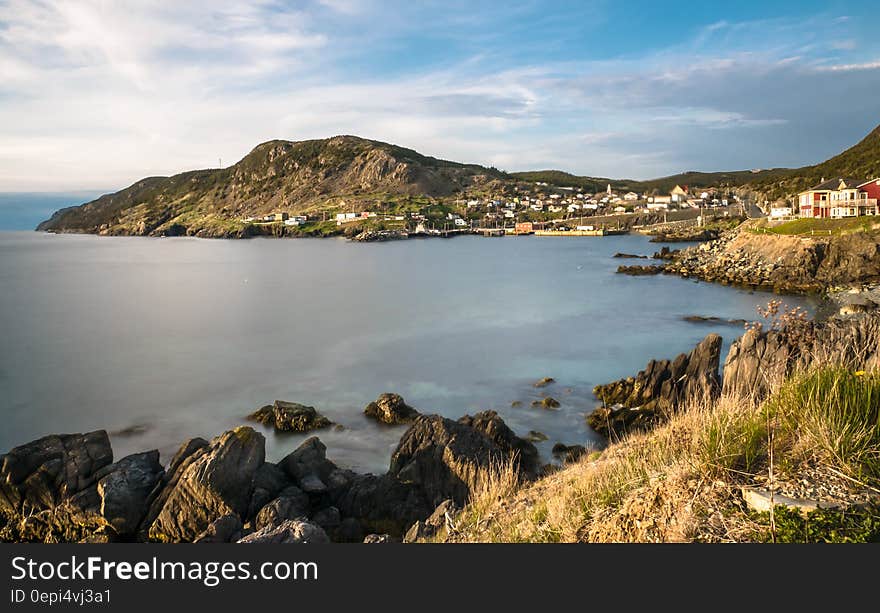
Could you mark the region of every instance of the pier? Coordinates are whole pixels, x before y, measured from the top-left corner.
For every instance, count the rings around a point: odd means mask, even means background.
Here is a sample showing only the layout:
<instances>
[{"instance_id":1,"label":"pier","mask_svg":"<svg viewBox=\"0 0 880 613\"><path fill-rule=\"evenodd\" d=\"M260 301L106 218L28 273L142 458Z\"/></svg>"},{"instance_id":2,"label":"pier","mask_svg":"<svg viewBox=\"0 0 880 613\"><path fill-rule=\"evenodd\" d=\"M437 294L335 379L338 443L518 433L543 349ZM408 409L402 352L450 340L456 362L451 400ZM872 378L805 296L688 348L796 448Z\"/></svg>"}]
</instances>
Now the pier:
<instances>
[{"instance_id":1,"label":"pier","mask_svg":"<svg viewBox=\"0 0 880 613\"><path fill-rule=\"evenodd\" d=\"M569 236L573 237L578 236L603 236L627 234L629 230L621 229L602 229L588 230L569 230L565 231L561 230L536 230L534 233L535 236Z\"/></svg>"}]
</instances>

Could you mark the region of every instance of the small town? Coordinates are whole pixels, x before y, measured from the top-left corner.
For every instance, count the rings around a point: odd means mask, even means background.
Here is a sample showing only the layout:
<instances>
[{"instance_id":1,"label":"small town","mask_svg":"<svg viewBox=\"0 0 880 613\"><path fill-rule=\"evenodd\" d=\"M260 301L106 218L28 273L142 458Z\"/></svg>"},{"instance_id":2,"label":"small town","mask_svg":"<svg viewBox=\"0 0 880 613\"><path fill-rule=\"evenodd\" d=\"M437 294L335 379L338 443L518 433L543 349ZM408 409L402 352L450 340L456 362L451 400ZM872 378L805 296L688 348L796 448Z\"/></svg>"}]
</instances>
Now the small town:
<instances>
[{"instance_id":1,"label":"small town","mask_svg":"<svg viewBox=\"0 0 880 613\"><path fill-rule=\"evenodd\" d=\"M712 188L693 189L686 185L677 185L667 193L617 192L609 183L605 191L591 193L579 188L550 185L544 182L506 187L496 194L455 199L450 201L408 202L392 205L378 203L375 210L355 210L343 200L336 202L333 207L307 215L276 212L260 217L245 217L242 222L263 226L282 225L296 233L312 227L325 227L325 235L342 234L351 238L362 234L371 240L414 237L449 236L472 233L487 236L524 235L533 234L547 236L604 236L672 222L702 224L705 220L723 217L765 217L770 225L800 218L835 219L879 215L878 202L880 198L880 179L862 180L836 178L825 180L792 198L759 204L730 189Z\"/></svg>"}]
</instances>

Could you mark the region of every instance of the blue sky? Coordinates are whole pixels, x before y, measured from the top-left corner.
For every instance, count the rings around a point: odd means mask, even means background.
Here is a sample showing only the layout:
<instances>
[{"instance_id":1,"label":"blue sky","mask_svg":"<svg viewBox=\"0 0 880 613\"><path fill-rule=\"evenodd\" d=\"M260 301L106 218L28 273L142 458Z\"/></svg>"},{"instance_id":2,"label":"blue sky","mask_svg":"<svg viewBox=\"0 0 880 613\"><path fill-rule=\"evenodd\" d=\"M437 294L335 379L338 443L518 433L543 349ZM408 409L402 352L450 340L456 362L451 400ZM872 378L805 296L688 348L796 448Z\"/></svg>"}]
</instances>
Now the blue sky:
<instances>
[{"instance_id":1,"label":"blue sky","mask_svg":"<svg viewBox=\"0 0 880 613\"><path fill-rule=\"evenodd\" d=\"M272 138L301 139L354 134L408 146L430 155L513 170L552 168L599 176L650 178L685 171L797 166L820 161L855 143L880 122L880 45L873 2L605 2L531 2L324 0L293 2L135 2L0 0L0 191L116 190L146 176L233 163L258 143Z\"/></svg>"}]
</instances>

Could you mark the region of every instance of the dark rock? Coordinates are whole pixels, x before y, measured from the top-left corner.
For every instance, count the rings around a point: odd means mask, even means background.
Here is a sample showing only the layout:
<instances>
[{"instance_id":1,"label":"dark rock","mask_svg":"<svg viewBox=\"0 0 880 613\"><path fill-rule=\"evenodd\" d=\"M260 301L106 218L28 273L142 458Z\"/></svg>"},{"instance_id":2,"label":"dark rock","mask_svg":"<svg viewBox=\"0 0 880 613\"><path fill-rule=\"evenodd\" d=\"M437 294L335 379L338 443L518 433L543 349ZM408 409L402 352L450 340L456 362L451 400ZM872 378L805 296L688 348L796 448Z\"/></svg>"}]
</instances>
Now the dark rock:
<instances>
[{"instance_id":1,"label":"dark rock","mask_svg":"<svg viewBox=\"0 0 880 613\"><path fill-rule=\"evenodd\" d=\"M642 255L638 255L618 252L614 254L614 258L637 259L647 259L647 256Z\"/></svg>"},{"instance_id":2,"label":"dark rock","mask_svg":"<svg viewBox=\"0 0 880 613\"><path fill-rule=\"evenodd\" d=\"M452 517L460 510L453 500L447 499L439 504L432 513L426 520L416 522L407 532L403 540L404 543L413 543L427 540L433 538L449 527L447 517Z\"/></svg>"},{"instance_id":3,"label":"dark rock","mask_svg":"<svg viewBox=\"0 0 880 613\"><path fill-rule=\"evenodd\" d=\"M542 442L548 440L548 436L539 431L532 430L524 437L531 442Z\"/></svg>"},{"instance_id":4,"label":"dark rock","mask_svg":"<svg viewBox=\"0 0 880 613\"><path fill-rule=\"evenodd\" d=\"M328 492L333 505L338 508L344 517L357 519L365 529L402 535L411 524L428 516L433 508L426 499L423 491L417 484L404 482L389 474L378 476L368 474L355 476L346 488Z\"/></svg>"},{"instance_id":5,"label":"dark rock","mask_svg":"<svg viewBox=\"0 0 880 613\"><path fill-rule=\"evenodd\" d=\"M588 422L595 430L608 436L612 433L619 435L628 430L649 427L684 403L696 399L712 399L717 397L720 391L719 365L722 340L718 334L710 334L688 354L681 354L674 360L650 361L645 369L635 376L605 385L596 386L593 391L604 405L588 416Z\"/></svg>"},{"instance_id":6,"label":"dark rock","mask_svg":"<svg viewBox=\"0 0 880 613\"><path fill-rule=\"evenodd\" d=\"M333 422L318 413L315 408L297 403L276 400L273 405L265 405L247 417L248 418L273 427L277 430L288 432L305 432L330 426Z\"/></svg>"},{"instance_id":7,"label":"dark rock","mask_svg":"<svg viewBox=\"0 0 880 613\"><path fill-rule=\"evenodd\" d=\"M12 449L0 459L0 512L9 515L19 515L46 509L50 509L95 483L97 471L112 463L113 454L106 431L102 430L85 434L51 435Z\"/></svg>"},{"instance_id":8,"label":"dark rock","mask_svg":"<svg viewBox=\"0 0 880 613\"><path fill-rule=\"evenodd\" d=\"M673 260L680 251L681 250L670 250L669 247L663 246L660 251L653 254L653 259L668 260Z\"/></svg>"},{"instance_id":9,"label":"dark rock","mask_svg":"<svg viewBox=\"0 0 880 613\"><path fill-rule=\"evenodd\" d=\"M483 411L472 416L466 415L459 419L459 423L469 426L489 437L500 449L505 455L516 458L519 470L528 478L532 478L537 474L539 465L537 448L529 441L519 437L512 431L495 411Z\"/></svg>"},{"instance_id":10,"label":"dark rock","mask_svg":"<svg viewBox=\"0 0 880 613\"><path fill-rule=\"evenodd\" d=\"M570 463L575 462L585 455L587 450L583 445L574 445L570 446L560 443L556 443L552 449L552 454L560 459L564 463Z\"/></svg>"},{"instance_id":11,"label":"dark rock","mask_svg":"<svg viewBox=\"0 0 880 613\"><path fill-rule=\"evenodd\" d=\"M462 506L470 496L470 481L477 470L484 469L517 456L517 469L524 477L537 473L534 460L538 455L533 445L513 435L514 441L509 439L510 431L495 412L484 412L471 417L467 416L458 422L435 415L419 417L404 435L392 456L389 475L422 488L428 502L435 505L450 497Z\"/></svg>"},{"instance_id":12,"label":"dark rock","mask_svg":"<svg viewBox=\"0 0 880 613\"><path fill-rule=\"evenodd\" d=\"M254 521L254 525L258 530L270 526L278 525L287 520L294 519L307 518L309 514L310 504L309 496L304 492L295 486L290 486L282 491L278 498L273 500L260 509Z\"/></svg>"},{"instance_id":13,"label":"dark rock","mask_svg":"<svg viewBox=\"0 0 880 613\"><path fill-rule=\"evenodd\" d=\"M325 482L337 468L335 464L326 458L326 446L316 437L311 437L302 443L297 449L281 460L278 464L282 469L300 488L308 493L319 494L328 490Z\"/></svg>"},{"instance_id":14,"label":"dark rock","mask_svg":"<svg viewBox=\"0 0 880 613\"><path fill-rule=\"evenodd\" d=\"M159 462L159 451L153 451L127 456L102 471L107 473L97 482L97 492L101 500L100 513L120 536L129 536L135 534L147 510L149 497L165 472Z\"/></svg>"},{"instance_id":15,"label":"dark rock","mask_svg":"<svg viewBox=\"0 0 880 613\"><path fill-rule=\"evenodd\" d=\"M193 541L197 543L226 543L235 542L241 538L243 526L240 518L234 514L227 514L215 520L200 534Z\"/></svg>"},{"instance_id":16,"label":"dark rock","mask_svg":"<svg viewBox=\"0 0 880 613\"><path fill-rule=\"evenodd\" d=\"M512 401L511 403L511 407L514 408L522 406L522 401Z\"/></svg>"},{"instance_id":17,"label":"dark rock","mask_svg":"<svg viewBox=\"0 0 880 613\"><path fill-rule=\"evenodd\" d=\"M407 405L400 395L391 393L384 393L379 396L377 400L368 404L364 410L364 414L386 424L398 424L409 423L419 415L419 412L411 406Z\"/></svg>"},{"instance_id":18,"label":"dark rock","mask_svg":"<svg viewBox=\"0 0 880 613\"><path fill-rule=\"evenodd\" d=\"M95 538L102 540L113 540L116 533L100 512L100 501L96 483L103 469L112 463L112 451L107 433L102 430L85 434L51 435L14 448L0 458L0 514L19 540L60 541L73 542Z\"/></svg>"},{"instance_id":19,"label":"dark rock","mask_svg":"<svg viewBox=\"0 0 880 613\"><path fill-rule=\"evenodd\" d=\"M342 519L339 526L334 533L334 540L338 542L349 543L356 543L364 541L364 533L360 521L351 517Z\"/></svg>"},{"instance_id":20,"label":"dark rock","mask_svg":"<svg viewBox=\"0 0 880 613\"><path fill-rule=\"evenodd\" d=\"M545 377L533 384L534 387L539 388L545 387L553 383L555 383L555 379L551 377Z\"/></svg>"},{"instance_id":21,"label":"dark rock","mask_svg":"<svg viewBox=\"0 0 880 613\"><path fill-rule=\"evenodd\" d=\"M287 520L278 525L266 527L240 539L237 543L248 544L294 544L317 543L329 543L330 541L325 531L319 526L310 522L299 520Z\"/></svg>"},{"instance_id":22,"label":"dark rock","mask_svg":"<svg viewBox=\"0 0 880 613\"><path fill-rule=\"evenodd\" d=\"M653 265L646 266L618 266L617 273L633 276L638 276L655 275L663 273L665 270L665 266Z\"/></svg>"},{"instance_id":23,"label":"dark rock","mask_svg":"<svg viewBox=\"0 0 880 613\"><path fill-rule=\"evenodd\" d=\"M535 400L530 404L534 407L541 407L547 409L553 409L558 408L562 405L555 399L551 397L546 397L539 400Z\"/></svg>"},{"instance_id":24,"label":"dark rock","mask_svg":"<svg viewBox=\"0 0 880 613\"><path fill-rule=\"evenodd\" d=\"M173 482L166 486L166 492L156 500L148 516L154 516L148 527L148 535L151 540L167 542L190 542L208 527L214 520L231 513L241 517L247 514L252 496L257 469L263 464L265 455L265 440L262 435L247 427L239 427L212 440L209 446L199 449L183 461L173 476Z\"/></svg>"},{"instance_id":25,"label":"dark rock","mask_svg":"<svg viewBox=\"0 0 880 613\"><path fill-rule=\"evenodd\" d=\"M327 531L331 531L340 526L342 519L340 512L336 507L331 506L326 508L318 510L312 517L313 522L319 525Z\"/></svg>"},{"instance_id":26,"label":"dark rock","mask_svg":"<svg viewBox=\"0 0 880 613\"><path fill-rule=\"evenodd\" d=\"M723 319L713 316L708 316L691 315L683 317L683 320L692 323L700 323L723 324L742 326L746 325L748 322L743 319Z\"/></svg>"},{"instance_id":27,"label":"dark rock","mask_svg":"<svg viewBox=\"0 0 880 613\"><path fill-rule=\"evenodd\" d=\"M254 490L246 517L246 519L253 519L262 508L272 500L278 496L281 491L291 484L286 474L277 464L265 463L257 469L254 479Z\"/></svg>"}]
</instances>

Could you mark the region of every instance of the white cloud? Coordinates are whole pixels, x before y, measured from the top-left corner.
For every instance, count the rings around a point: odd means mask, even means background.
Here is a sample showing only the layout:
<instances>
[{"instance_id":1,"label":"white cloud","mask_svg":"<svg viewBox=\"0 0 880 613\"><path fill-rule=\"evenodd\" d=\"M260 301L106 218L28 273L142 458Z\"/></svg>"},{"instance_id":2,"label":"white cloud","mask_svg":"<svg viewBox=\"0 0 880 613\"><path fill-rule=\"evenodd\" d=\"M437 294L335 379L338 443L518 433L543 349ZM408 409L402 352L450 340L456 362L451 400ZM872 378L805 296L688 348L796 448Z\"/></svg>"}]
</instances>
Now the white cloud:
<instances>
[{"instance_id":1,"label":"white cloud","mask_svg":"<svg viewBox=\"0 0 880 613\"><path fill-rule=\"evenodd\" d=\"M880 87L880 62L840 60L842 50L817 40L803 41L796 23L714 23L683 42L643 57L512 65L499 71L492 49L477 49L472 57L381 77L361 75L348 65L386 29L417 32L420 25L369 0L325 0L292 8L269 0L247 4L225 0L168 4L84 1L75 3L9 0L0 7L0 191L98 188L115 189L146 176L234 162L259 142L275 138L304 139L346 133L395 142L435 156L494 165L508 170L555 167L584 174L641 178L712 165L743 168L815 161L816 151L784 142L810 132L828 134L829 153L877 118L876 95L860 95ZM815 94L845 88L855 94L845 109L836 97ZM849 133L828 119L848 113Z\"/></svg>"}]
</instances>

